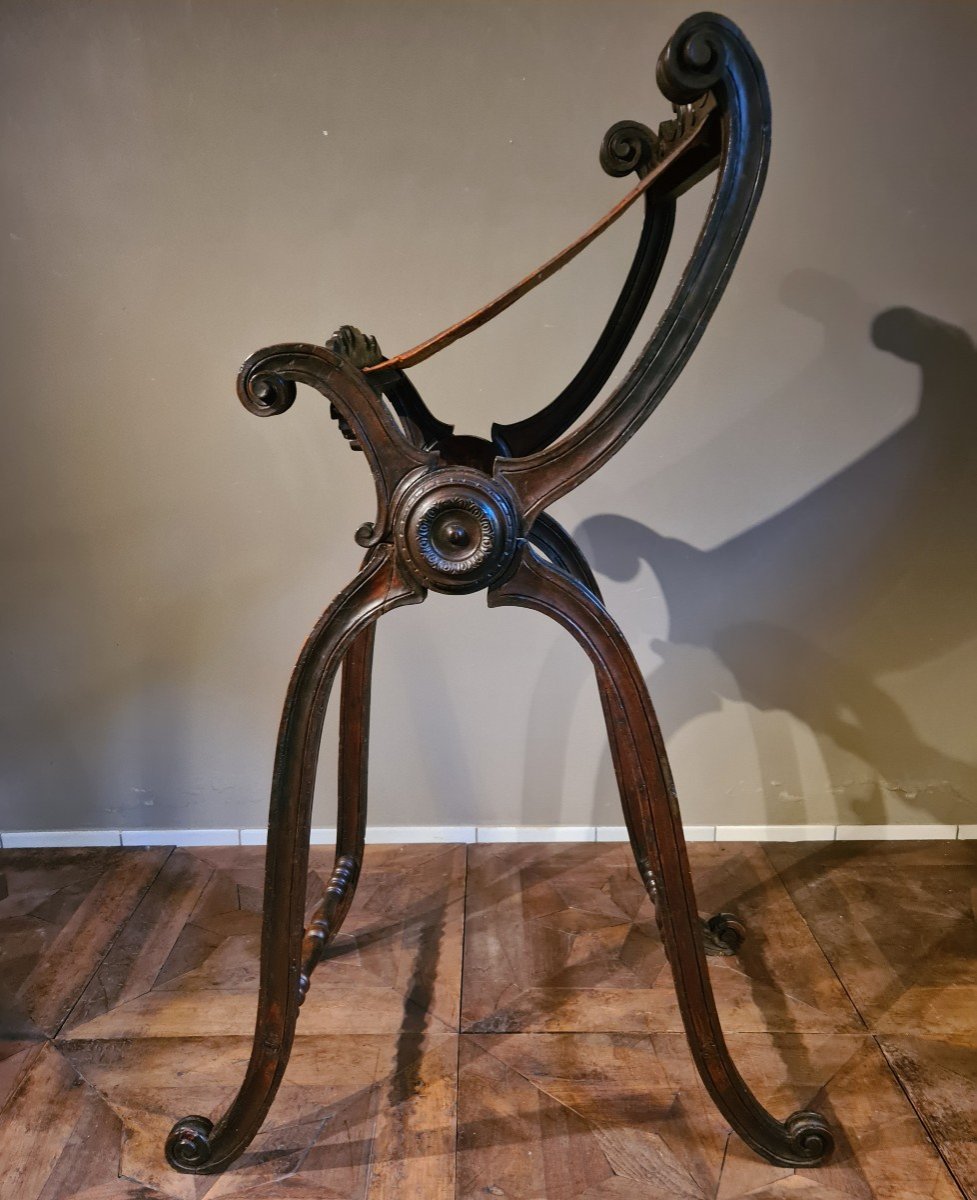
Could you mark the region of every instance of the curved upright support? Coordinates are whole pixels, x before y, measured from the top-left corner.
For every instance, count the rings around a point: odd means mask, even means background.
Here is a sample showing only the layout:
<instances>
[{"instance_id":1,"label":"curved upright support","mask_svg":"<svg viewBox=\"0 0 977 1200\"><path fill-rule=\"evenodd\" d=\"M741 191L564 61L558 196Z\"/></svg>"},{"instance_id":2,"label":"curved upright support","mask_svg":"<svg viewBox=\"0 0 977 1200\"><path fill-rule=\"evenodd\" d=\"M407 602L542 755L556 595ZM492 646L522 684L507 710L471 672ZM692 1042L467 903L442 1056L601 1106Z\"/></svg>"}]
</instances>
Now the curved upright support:
<instances>
[{"instance_id":1,"label":"curved upright support","mask_svg":"<svg viewBox=\"0 0 977 1200\"><path fill-rule=\"evenodd\" d=\"M638 868L653 900L692 1054L702 1081L729 1124L753 1149L773 1163L793 1167L817 1165L830 1153L834 1140L822 1116L801 1110L781 1124L764 1109L737 1071L726 1045L711 988L678 804L659 727L639 668L619 628L596 598L568 576L546 565L531 549L525 547L515 571L488 592L489 606L516 605L543 612L570 631L594 664L628 831Z\"/></svg>"},{"instance_id":2,"label":"curved upright support","mask_svg":"<svg viewBox=\"0 0 977 1200\"><path fill-rule=\"evenodd\" d=\"M177 1121L167 1141L166 1154L172 1167L187 1173L219 1172L238 1156L255 1135L273 1102L290 1053L299 1006L305 923L305 903L312 801L322 728L332 682L343 657L383 613L401 605L421 602L426 593L400 573L392 546L382 544L371 553L359 574L324 613L304 646L290 682L279 731L269 813L258 1008L253 1047L244 1082L226 1114L214 1125L206 1118L195 1116ZM357 651L362 664L365 644L361 642Z\"/></svg>"},{"instance_id":3,"label":"curved upright support","mask_svg":"<svg viewBox=\"0 0 977 1200\"><path fill-rule=\"evenodd\" d=\"M372 667L376 627L372 624L358 634L343 659L340 700L337 828L334 866L325 894L310 918L303 942L299 982L300 1004L304 1002L315 969L329 944L339 932L351 905L362 866L367 820L369 723Z\"/></svg>"},{"instance_id":4,"label":"curved upright support","mask_svg":"<svg viewBox=\"0 0 977 1200\"><path fill-rule=\"evenodd\" d=\"M716 188L702 232L675 294L649 342L623 381L598 411L550 447L523 458L497 458L494 471L515 490L527 521L591 475L636 432L668 391L696 345L725 288L753 216L766 173L770 138L770 105L764 73L750 45L736 26L716 14L704 13L684 21L661 54L657 72L660 90L673 102L687 107L688 120L694 115L695 106L708 92L714 96L722 118L722 154Z\"/></svg>"},{"instance_id":5,"label":"curved upright support","mask_svg":"<svg viewBox=\"0 0 977 1200\"><path fill-rule=\"evenodd\" d=\"M673 199L661 201L646 193L642 230L633 262L618 299L594 348L573 379L551 403L531 416L510 424L492 424L492 437L501 454L511 458L518 458L540 451L564 434L589 406L607 381L626 349L646 309L663 266L674 226L675 204Z\"/></svg>"},{"instance_id":6,"label":"curved upright support","mask_svg":"<svg viewBox=\"0 0 977 1200\"><path fill-rule=\"evenodd\" d=\"M414 384L402 370L392 370L389 376L383 381L381 390L390 402L415 444L422 448L432 448L452 435L454 427L436 417L427 406Z\"/></svg>"}]
</instances>

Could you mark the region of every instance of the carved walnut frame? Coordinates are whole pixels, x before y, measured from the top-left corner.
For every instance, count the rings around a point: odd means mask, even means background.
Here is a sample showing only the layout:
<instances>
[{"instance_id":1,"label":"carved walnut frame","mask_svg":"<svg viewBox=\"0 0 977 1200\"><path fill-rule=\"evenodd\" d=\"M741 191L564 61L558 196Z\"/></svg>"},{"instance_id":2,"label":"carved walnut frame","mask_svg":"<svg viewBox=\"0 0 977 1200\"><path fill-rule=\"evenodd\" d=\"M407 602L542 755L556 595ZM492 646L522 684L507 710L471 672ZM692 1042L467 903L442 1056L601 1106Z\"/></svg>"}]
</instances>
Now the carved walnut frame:
<instances>
[{"instance_id":1,"label":"carved walnut frame","mask_svg":"<svg viewBox=\"0 0 977 1200\"><path fill-rule=\"evenodd\" d=\"M385 360L373 340L346 326L325 345L283 344L260 350L241 369L237 389L245 408L261 417L281 413L293 403L298 382L327 396L344 435L365 454L376 482L378 516L355 535L367 553L361 570L324 613L300 654L289 687L278 738L270 801L258 1012L251 1058L240 1091L220 1121L188 1116L175 1124L165 1148L171 1166L188 1173L220 1172L246 1149L265 1118L286 1068L299 1010L315 967L344 922L360 874L366 824L368 716L375 622L397 606L420 603L429 589L445 592L487 591L488 606L516 605L538 610L561 624L578 641L594 664L628 831L638 868L654 904L692 1053L703 1083L728 1123L755 1151L776 1164L807 1167L822 1162L832 1150L832 1135L821 1115L801 1110L779 1122L757 1101L731 1060L717 1014L705 954L736 952L744 931L728 913L703 922L698 916L677 798L657 720L641 672L577 545L544 510L595 472L636 432L662 399L698 342L730 276L762 190L769 150L770 109L765 77L753 50L735 25L715 14L700 14L682 23L658 59L657 82L676 114L655 133L637 122L620 122L605 135L600 163L612 175L638 174L639 183L606 217L563 252L482 310L406 354ZM431 414L403 371L491 318L573 257L640 197L645 217L636 255L617 303L589 358L558 398L527 420L492 427L492 441L459 435ZM670 240L677 196L718 168L716 187L703 229L674 296L639 359L600 407L569 433L613 372L648 304ZM342 664L336 860L326 895L307 922L304 910L312 802L321 732L331 685Z\"/></svg>"}]
</instances>

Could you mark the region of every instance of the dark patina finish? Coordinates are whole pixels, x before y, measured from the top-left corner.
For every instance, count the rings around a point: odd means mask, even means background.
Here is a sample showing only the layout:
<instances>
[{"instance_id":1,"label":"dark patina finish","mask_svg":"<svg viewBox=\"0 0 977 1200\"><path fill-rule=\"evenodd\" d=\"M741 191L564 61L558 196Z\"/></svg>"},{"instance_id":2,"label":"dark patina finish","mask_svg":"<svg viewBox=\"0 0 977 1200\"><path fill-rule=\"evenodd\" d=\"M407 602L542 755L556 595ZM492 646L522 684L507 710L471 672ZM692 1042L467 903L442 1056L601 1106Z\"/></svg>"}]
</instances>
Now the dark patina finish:
<instances>
[{"instance_id":1,"label":"dark patina finish","mask_svg":"<svg viewBox=\"0 0 977 1200\"><path fill-rule=\"evenodd\" d=\"M483 309L404 354L385 360L374 339L346 326L323 346L290 343L261 350L244 363L237 386L244 406L261 417L284 412L302 382L328 397L342 433L369 463L377 488L377 516L355 534L367 553L360 572L325 612L301 652L289 687L279 734L269 817L258 1017L251 1057L240 1092L220 1121L194 1116L179 1120L167 1141L167 1158L178 1171L220 1172L244 1150L261 1126L285 1071L299 1009L324 949L340 928L351 903L362 861L366 818L368 722L375 622L388 609L421 602L429 589L453 594L486 589L489 607L515 605L538 610L562 625L580 643L595 669L630 841L657 915L693 1057L708 1092L729 1124L759 1155L784 1166L815 1166L831 1152L833 1138L821 1115L803 1110L779 1122L757 1101L731 1060L717 1014L704 955L736 953L744 930L729 913L702 922L697 912L678 803L657 719L633 653L603 603L596 581L577 545L544 510L600 468L639 428L671 386L697 343L727 283L762 190L771 138L769 98L761 65L738 27L718 15L702 14L683 22L660 56L656 81L675 112L656 132L637 122L620 122L606 134L599 161L611 175L638 174L639 184L581 238ZM568 262L639 198L645 219L634 260L612 314L587 360L557 399L529 418L493 428L491 441L459 435L432 415L403 371L484 323ZM647 306L669 245L677 196L718 168L714 196L693 255L654 334L624 379L601 406L569 433L606 383ZM330 689L342 665L337 857L327 893L308 921L304 910L312 802L320 737Z\"/></svg>"}]
</instances>

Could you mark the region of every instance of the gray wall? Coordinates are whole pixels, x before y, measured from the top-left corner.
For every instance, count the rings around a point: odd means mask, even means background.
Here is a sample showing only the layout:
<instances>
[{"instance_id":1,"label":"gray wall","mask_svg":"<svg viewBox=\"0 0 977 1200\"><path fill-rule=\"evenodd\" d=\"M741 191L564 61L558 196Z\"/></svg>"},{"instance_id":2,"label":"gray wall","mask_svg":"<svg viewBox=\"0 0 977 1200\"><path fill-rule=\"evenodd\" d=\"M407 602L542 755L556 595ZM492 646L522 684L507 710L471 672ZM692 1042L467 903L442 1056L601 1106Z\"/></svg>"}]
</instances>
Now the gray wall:
<instances>
[{"instance_id":1,"label":"gray wall","mask_svg":"<svg viewBox=\"0 0 977 1200\"><path fill-rule=\"evenodd\" d=\"M4 425L1 829L261 825L279 709L292 660L318 613L359 564L351 533L372 514L372 483L312 392L274 422L250 418L233 397L237 365L255 348L281 340L320 340L346 320L376 333L389 353L408 347L489 298L592 222L625 188L599 171L595 149L612 120L668 116L652 75L657 53L689 3L174 3L170 2L2 4L2 380ZM976 6L959 3L730 2L723 9L743 26L767 67L774 106L774 149L767 189L731 287L691 364L656 416L613 462L554 510L587 547L648 677L665 728L687 820L698 822L971 822L977 790L977 584L975 122ZM439 598L384 619L379 637L371 818L380 823L618 823L617 805L595 690L579 650L540 615L486 608L480 596ZM532 410L561 387L595 339L628 263L639 217L632 214L556 279L489 327L414 372L432 407L470 433ZM666 296L705 207L697 192L680 220ZM330 824L333 751L326 748L315 821Z\"/></svg>"}]
</instances>

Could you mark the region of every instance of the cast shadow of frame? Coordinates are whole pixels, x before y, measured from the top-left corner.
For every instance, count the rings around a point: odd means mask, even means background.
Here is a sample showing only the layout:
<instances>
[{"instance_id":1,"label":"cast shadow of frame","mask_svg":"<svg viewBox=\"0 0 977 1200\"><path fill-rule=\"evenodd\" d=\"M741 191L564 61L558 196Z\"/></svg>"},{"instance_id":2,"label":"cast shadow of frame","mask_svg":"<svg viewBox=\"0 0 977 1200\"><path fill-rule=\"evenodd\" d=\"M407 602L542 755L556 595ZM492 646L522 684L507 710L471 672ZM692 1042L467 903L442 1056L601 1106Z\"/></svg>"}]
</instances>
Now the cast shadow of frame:
<instances>
[{"instance_id":1,"label":"cast shadow of frame","mask_svg":"<svg viewBox=\"0 0 977 1200\"><path fill-rule=\"evenodd\" d=\"M932 744L884 686L884 678L945 657L977 635L977 384L977 351L966 332L908 307L881 311L870 323L874 347L921 368L921 391L916 415L875 447L782 511L707 551L625 517L602 513L583 522L576 532L599 575L627 582L647 563L658 581L668 614L668 640L650 643L662 661L647 680L667 738L726 700L744 701L755 715L781 710L807 725L816 737L835 802L835 822L885 823L893 793L922 818L952 824L967 821L977 789L977 766ZM804 820L805 798L796 752L788 736L771 738L771 724L753 720L769 821ZM814 272L803 272L791 306L820 318L826 329L824 360L850 342L857 306L847 286ZM950 673L927 693L927 701L977 710L977 682ZM780 395L762 406L757 415L757 437ZM706 448L708 458L722 456L722 437ZM802 392L817 394L809 369Z\"/></svg>"}]
</instances>

